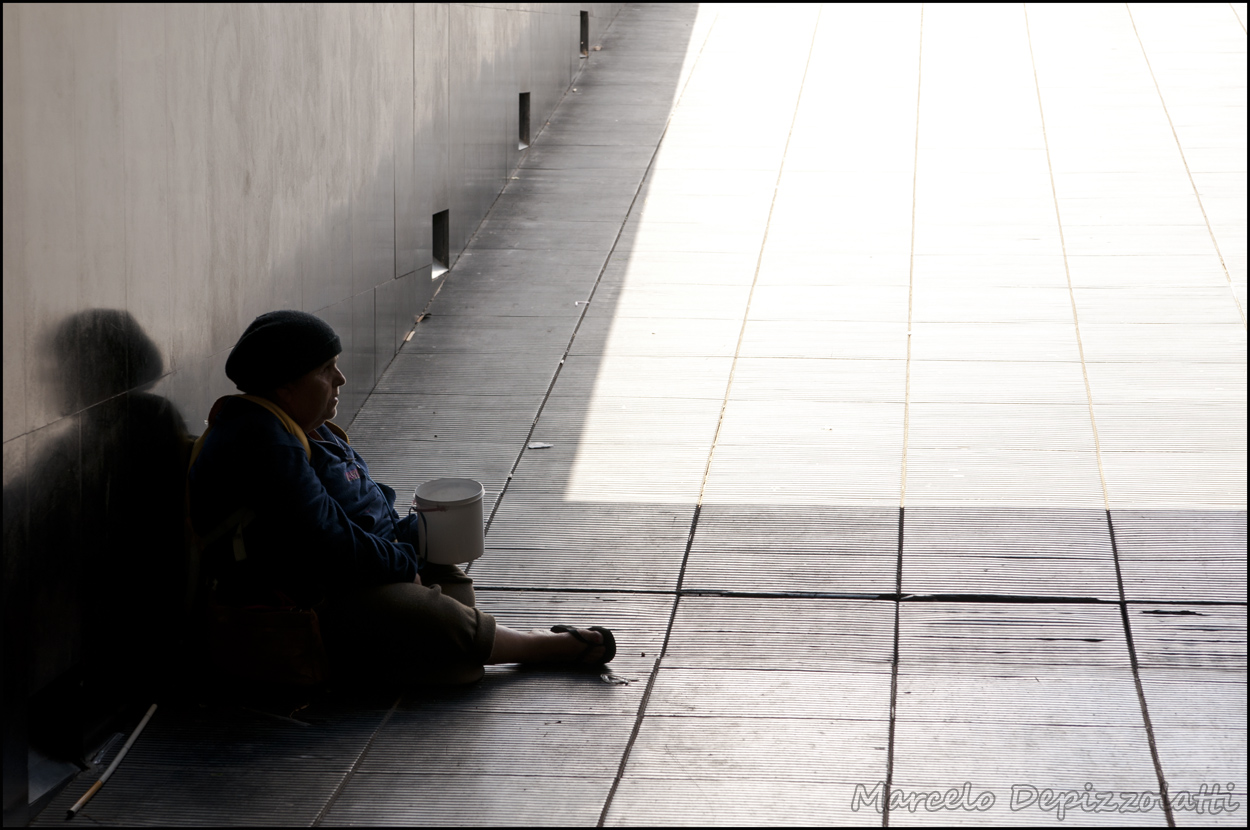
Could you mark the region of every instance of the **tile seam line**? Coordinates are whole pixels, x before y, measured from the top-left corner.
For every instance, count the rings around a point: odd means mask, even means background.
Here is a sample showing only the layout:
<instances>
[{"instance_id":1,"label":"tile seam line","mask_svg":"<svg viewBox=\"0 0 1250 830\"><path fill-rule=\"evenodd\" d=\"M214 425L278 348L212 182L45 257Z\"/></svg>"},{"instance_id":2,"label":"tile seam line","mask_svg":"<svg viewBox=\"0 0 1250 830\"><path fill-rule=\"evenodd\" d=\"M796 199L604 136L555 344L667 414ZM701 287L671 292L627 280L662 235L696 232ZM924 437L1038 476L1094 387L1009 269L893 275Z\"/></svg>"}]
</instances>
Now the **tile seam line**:
<instances>
[{"instance_id":1,"label":"tile seam line","mask_svg":"<svg viewBox=\"0 0 1250 830\"><path fill-rule=\"evenodd\" d=\"M532 420L526 437L511 466L484 526L484 536L488 534L498 510L508 490L509 485L535 429L571 349L573 341L590 307L590 303L619 241L625 223L646 177L644 173L611 248L607 254L580 314L575 328L554 372L539 407ZM523 168L530 152L544 136L546 128L590 64L589 55L579 57L579 67L554 108L532 139L528 147L522 153L516 166L510 170L503 186L497 194L472 235L462 250L461 255L470 248L499 201L508 191L513 179L512 173ZM600 43L618 20L620 12L626 7L623 3L600 35ZM446 283L446 276L435 293L435 298ZM464 570L466 574L470 572L474 563L470 562ZM427 312L432 305L434 296L426 306ZM648 166L648 171L655 155L654 151Z\"/></svg>"},{"instance_id":2,"label":"tile seam line","mask_svg":"<svg viewBox=\"0 0 1250 830\"><path fill-rule=\"evenodd\" d=\"M1228 4L1230 9L1233 13L1239 24L1243 29L1243 33L1247 32L1245 23L1237 12L1235 7L1230 1Z\"/></svg>"},{"instance_id":3,"label":"tile seam line","mask_svg":"<svg viewBox=\"0 0 1250 830\"><path fill-rule=\"evenodd\" d=\"M1110 505L1091 390L1080 332L1078 310L1072 285L1062 221L1045 123L1044 112L1026 3L1022 3L1022 7L1039 112L1057 225L1072 308L1074 326L1086 390L1095 445L1095 454L1102 483L1107 530L1110 538L1119 599L1119 607L1130 665L1152 762L1155 769L1161 804L1168 827L1176 827L1175 819L1167 795L1167 787L1142 685L1129 616Z\"/></svg>"},{"instance_id":4,"label":"tile seam line","mask_svg":"<svg viewBox=\"0 0 1250 830\"><path fill-rule=\"evenodd\" d=\"M911 209L911 227L909 250L908 311L906 335L907 339L907 348L905 364L904 414L902 444L900 495L900 510L905 507L907 478L907 455L909 432L910 372L912 357L912 330L913 320L915 236L916 224L916 199L918 175L918 164L919 122L922 78L923 40L923 25L924 3L920 7L917 88L913 156L913 187ZM899 584L897 589L901 592L901 538L900 541Z\"/></svg>"},{"instance_id":5,"label":"tile seam line","mask_svg":"<svg viewBox=\"0 0 1250 830\"><path fill-rule=\"evenodd\" d=\"M1124 6L1137 41L1168 123L1196 200L1202 214L1208 233L1225 276L1234 303L1242 320L1243 330L1246 325L1245 311L1236 295L1230 273L1216 237L1186 157L1183 148L1152 66L1139 33L1129 4L1125 2Z\"/></svg>"},{"instance_id":6,"label":"tile seam line","mask_svg":"<svg viewBox=\"0 0 1250 830\"><path fill-rule=\"evenodd\" d=\"M1050 154L1039 80L1034 56L1027 10L1027 4L1022 4L1026 37L1029 46L1031 67L1035 85L1039 116L1046 156L1057 230L1061 247L1078 355L1081 367L1094 443L1094 453L1098 468L1105 511L1110 512L1110 503L1092 394L1079 323L1079 315L1072 283L1065 239Z\"/></svg>"},{"instance_id":7,"label":"tile seam line","mask_svg":"<svg viewBox=\"0 0 1250 830\"><path fill-rule=\"evenodd\" d=\"M629 737L623 750L618 768L610 786L596 823L596 827L603 827L623 777L646 715L648 703L667 648L680 598L681 582L693 537L693 527L697 520L701 505L696 504L692 521L692 530L689 534L677 583L672 593L673 599L661 649L655 661ZM621 224L620 228L588 299L591 300L614 253L638 198L657 157L674 115L681 102L703 56L704 50L719 19L719 9L712 19L699 50L671 107L662 132ZM588 300L557 370L557 377L570 351L590 305ZM554 378L543 402L544 408L555 382Z\"/></svg>"},{"instance_id":8,"label":"tile seam line","mask_svg":"<svg viewBox=\"0 0 1250 830\"><path fill-rule=\"evenodd\" d=\"M1118 549L1113 520L1109 509L1106 516L1109 537L1111 542L1116 575L1120 597L1119 607L1134 684L1139 703L1144 728L1157 777L1160 794L1160 802L1169 827L1175 827L1176 823L1169 798L1168 787L1157 745L1148 705L1140 675L1140 666L1137 656L1123 583L1118 553Z\"/></svg>"},{"instance_id":9,"label":"tile seam line","mask_svg":"<svg viewBox=\"0 0 1250 830\"><path fill-rule=\"evenodd\" d=\"M731 398L734 377L750 313L752 299L757 286L763 253L767 245L770 226L790 144L802 99L803 92L824 7L823 2L818 8L802 76L794 104L794 110L770 200L770 206L747 300L726 386L706 462L674 593L674 600L660 655L661 662L667 652L672 630L683 593L684 577L697 529L711 467L728 404ZM622 773L633 742L632 736L621 769ZM645 709L640 709L639 726L645 714ZM619 777L612 787L615 794ZM695 73L692 66L689 78ZM604 818L608 811L605 805Z\"/></svg>"},{"instance_id":10,"label":"tile seam line","mask_svg":"<svg viewBox=\"0 0 1250 830\"><path fill-rule=\"evenodd\" d=\"M918 175L918 156L923 69L923 26L924 6L923 2L920 6L917 54L917 85L913 155L913 181L909 251L908 310L906 334L907 346L903 408L903 422L898 519L898 536L896 560L896 575L891 666L891 676L885 781L884 779L881 809L883 827L889 827L891 793L893 782L894 754L896 734L900 645L901 613L907 473L907 454L909 438L910 394L910 372L912 360L912 335L914 300L914 272L916 217L916 199Z\"/></svg>"},{"instance_id":11,"label":"tile seam line","mask_svg":"<svg viewBox=\"0 0 1250 830\"><path fill-rule=\"evenodd\" d=\"M577 82L583 72L589 65L589 60L585 63L581 63L550 113L547 118L534 134L532 139L527 147L521 151L516 165L507 172L503 185L497 193L474 231L456 257L456 262L470 247L479 234L483 225L487 220L499 200L507 191L513 178L512 174L522 167L529 154L529 150L533 148L545 132L546 127L550 125L550 116L555 114ZM421 312L416 315L416 320L410 330L410 334L418 327L421 318L425 317L431 308L435 299L446 284L454 271L456 263L452 264L443 275L443 278ZM600 35L600 42L615 23L625 5L623 3L616 13ZM402 350L402 345L392 357L391 362ZM450 95L450 75L448 75L448 95ZM450 26L448 26L448 41L450 50ZM422 266L411 273L416 273L422 270ZM495 8L483 4L482 8ZM414 23L414 39L415 37L415 21ZM414 73L415 71L415 56L414 58ZM404 339L404 344L410 341ZM379 381L382 376L379 372Z\"/></svg>"},{"instance_id":12,"label":"tile seam line","mask_svg":"<svg viewBox=\"0 0 1250 830\"><path fill-rule=\"evenodd\" d=\"M823 2L818 8L808 53L794 106L794 111L770 201L770 206L747 300L715 430L712 439L696 505L696 518L692 523L687 544L687 558L697 527L697 514L703 504L711 466L718 443L728 403L732 397L733 383L747 325L750 319L751 304L757 285L763 254L767 246L772 217L779 188L785 167L785 162L802 99L803 92L824 7ZM686 563L684 558L676 590L681 590Z\"/></svg>"},{"instance_id":13,"label":"tile seam line","mask_svg":"<svg viewBox=\"0 0 1250 830\"><path fill-rule=\"evenodd\" d=\"M402 693L395 698L392 705L373 732L350 768L344 776L309 826L320 826L323 821L353 778L367 756L378 736L393 716L403 698Z\"/></svg>"},{"instance_id":14,"label":"tile seam line","mask_svg":"<svg viewBox=\"0 0 1250 830\"><path fill-rule=\"evenodd\" d=\"M719 15L718 14L709 28L698 55L687 76L686 81L673 103L661 134L657 140L651 156L636 187L635 192L621 222L616 235L588 295L586 300L582 303L583 307L579 315L573 331L558 363L537 411L532 420L529 430L520 450L510 469L508 476L494 505L485 526L485 533L488 534L494 519L507 491L511 481L529 443L532 439L536 426L550 399L556 383L575 343L576 337L587 316L603 275L615 254L625 227L637 203L637 199L641 192L654 163L656 157L671 122L673 113L679 104L700 57L701 59L703 49ZM605 30L604 35L614 25L619 15L619 11ZM569 87L571 90L581 73L581 69ZM560 104L565 100L562 96ZM500 196L504 195L502 190Z\"/></svg>"},{"instance_id":15,"label":"tile seam line","mask_svg":"<svg viewBox=\"0 0 1250 830\"><path fill-rule=\"evenodd\" d=\"M955 603L1020 604L1062 604L1119 605L1121 600L1090 596L1046 595L1017 595L982 593L951 594L947 593L921 594L903 594L876 592L839 592L723 589L709 588L684 588L679 592L683 596L695 597L767 599L879 601L940 604ZM634 589L614 587L589 588L486 585L478 585L476 590L493 592L649 596L671 596L673 591L665 589ZM1148 598L1126 601L1131 605L1172 605L1183 606L1246 607L1247 601L1191 598L1176 599Z\"/></svg>"},{"instance_id":16,"label":"tile seam line","mask_svg":"<svg viewBox=\"0 0 1250 830\"><path fill-rule=\"evenodd\" d=\"M378 392L377 388L386 372L404 350L423 319L428 316L437 297L455 272L455 267L465 252L469 250L499 200L507 191L512 180L512 174L522 167L528 156L529 150L536 144L550 122L550 116L535 134L528 147L520 154L516 165L507 172L503 185L493 198L491 204L467 241L447 270L443 273L442 278L423 308L414 315L414 321L406 337L400 341L400 345L387 361L387 365L379 371L373 386L366 394L351 422L346 426L353 429L356 419L364 409L373 394L392 394ZM588 64L581 64L551 112L552 116L560 107ZM619 15L620 9L602 33L606 34ZM425 266L421 266L411 273L420 273ZM448 26L448 47L450 50L450 26ZM450 95L450 73L448 79L448 95ZM368 290L376 292L376 287ZM489 530L489 520L485 526ZM413 38L415 38L415 21ZM415 56L414 58L414 74L415 72Z\"/></svg>"}]
</instances>

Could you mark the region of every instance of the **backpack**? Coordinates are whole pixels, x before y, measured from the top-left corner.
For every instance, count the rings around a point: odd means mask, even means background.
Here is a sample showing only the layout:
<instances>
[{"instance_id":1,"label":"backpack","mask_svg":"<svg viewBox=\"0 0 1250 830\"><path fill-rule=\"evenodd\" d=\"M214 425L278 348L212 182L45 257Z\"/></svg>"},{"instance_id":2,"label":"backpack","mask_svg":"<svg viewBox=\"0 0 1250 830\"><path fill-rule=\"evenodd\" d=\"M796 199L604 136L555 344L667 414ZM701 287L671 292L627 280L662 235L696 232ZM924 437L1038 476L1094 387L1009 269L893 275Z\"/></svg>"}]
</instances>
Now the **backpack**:
<instances>
[{"instance_id":1,"label":"backpack","mask_svg":"<svg viewBox=\"0 0 1250 830\"><path fill-rule=\"evenodd\" d=\"M314 686L323 683L329 675L329 662L321 635L318 617L314 609L301 607L276 589L259 604L236 606L219 601L216 579L201 582L198 618L210 666L217 672L245 682L272 685ZM202 538L190 525L189 486L186 501L186 524L196 557L202 560L208 550L230 536L234 562L243 563L247 558L242 532L257 515L246 508L235 512ZM286 430L297 437L311 461L311 446L302 428L284 411L271 401L252 395L234 395L217 399L210 411L207 428L192 447L188 467L188 475L204 444L223 402L229 397L242 398L262 407L278 418ZM336 425L326 422L329 428L346 441L346 433Z\"/></svg>"}]
</instances>

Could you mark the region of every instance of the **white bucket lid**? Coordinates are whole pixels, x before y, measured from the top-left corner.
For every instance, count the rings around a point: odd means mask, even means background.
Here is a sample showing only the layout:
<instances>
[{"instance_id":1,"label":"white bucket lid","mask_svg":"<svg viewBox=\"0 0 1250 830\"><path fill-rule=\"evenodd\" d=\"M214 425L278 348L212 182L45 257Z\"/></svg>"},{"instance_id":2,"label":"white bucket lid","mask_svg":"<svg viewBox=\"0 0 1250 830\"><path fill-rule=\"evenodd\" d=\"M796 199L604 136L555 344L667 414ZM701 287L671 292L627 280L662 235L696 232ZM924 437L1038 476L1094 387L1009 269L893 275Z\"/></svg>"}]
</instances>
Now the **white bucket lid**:
<instances>
[{"instance_id":1,"label":"white bucket lid","mask_svg":"<svg viewBox=\"0 0 1250 830\"><path fill-rule=\"evenodd\" d=\"M463 478L440 478L423 483L417 488L416 497L422 502L443 507L456 507L469 504L482 499L484 495L484 486L476 480Z\"/></svg>"}]
</instances>

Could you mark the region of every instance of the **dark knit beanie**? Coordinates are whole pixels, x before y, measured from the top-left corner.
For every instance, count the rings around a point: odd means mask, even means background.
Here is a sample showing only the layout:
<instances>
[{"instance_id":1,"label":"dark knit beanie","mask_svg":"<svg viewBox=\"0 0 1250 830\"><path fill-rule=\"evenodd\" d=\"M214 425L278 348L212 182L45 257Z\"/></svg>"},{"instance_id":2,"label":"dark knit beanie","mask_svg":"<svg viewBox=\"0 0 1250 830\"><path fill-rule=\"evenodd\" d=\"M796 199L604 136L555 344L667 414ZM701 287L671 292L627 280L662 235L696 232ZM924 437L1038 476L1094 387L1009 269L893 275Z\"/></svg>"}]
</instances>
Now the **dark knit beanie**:
<instances>
[{"instance_id":1,"label":"dark knit beanie","mask_svg":"<svg viewBox=\"0 0 1250 830\"><path fill-rule=\"evenodd\" d=\"M277 310L260 315L246 329L226 361L225 372L240 390L249 394L265 393L296 379L321 365L342 351L340 338L326 322L309 313L291 310Z\"/></svg>"}]
</instances>

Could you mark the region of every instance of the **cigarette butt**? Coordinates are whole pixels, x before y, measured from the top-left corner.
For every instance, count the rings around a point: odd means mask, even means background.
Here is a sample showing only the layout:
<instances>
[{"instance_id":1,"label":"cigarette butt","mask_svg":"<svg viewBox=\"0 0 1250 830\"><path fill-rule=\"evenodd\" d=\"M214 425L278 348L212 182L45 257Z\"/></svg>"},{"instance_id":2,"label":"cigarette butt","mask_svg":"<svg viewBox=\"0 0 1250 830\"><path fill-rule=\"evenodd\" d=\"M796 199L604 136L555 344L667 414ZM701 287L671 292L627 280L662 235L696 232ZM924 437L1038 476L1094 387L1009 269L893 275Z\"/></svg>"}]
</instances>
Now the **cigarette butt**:
<instances>
[{"instance_id":1,"label":"cigarette butt","mask_svg":"<svg viewBox=\"0 0 1250 830\"><path fill-rule=\"evenodd\" d=\"M89 789L67 812L67 819L72 818L76 815L77 811L102 787L104 783L103 779L96 781Z\"/></svg>"},{"instance_id":2,"label":"cigarette butt","mask_svg":"<svg viewBox=\"0 0 1250 830\"><path fill-rule=\"evenodd\" d=\"M77 813L100 789L116 769L157 709L157 704L153 703L111 764L100 778L91 787L67 812L66 819L72 819Z\"/></svg>"}]
</instances>

